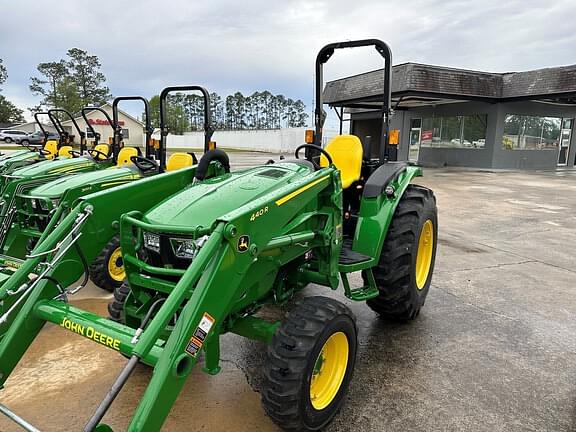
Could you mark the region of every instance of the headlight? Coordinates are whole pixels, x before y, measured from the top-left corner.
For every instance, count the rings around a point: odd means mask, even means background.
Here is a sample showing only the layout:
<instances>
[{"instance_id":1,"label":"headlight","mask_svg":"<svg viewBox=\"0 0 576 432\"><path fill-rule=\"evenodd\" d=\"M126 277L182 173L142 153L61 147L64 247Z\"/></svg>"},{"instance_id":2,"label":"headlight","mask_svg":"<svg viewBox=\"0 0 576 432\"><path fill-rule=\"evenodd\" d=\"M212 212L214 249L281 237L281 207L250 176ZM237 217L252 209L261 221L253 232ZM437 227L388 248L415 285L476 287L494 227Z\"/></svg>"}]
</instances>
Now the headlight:
<instances>
[{"instance_id":1,"label":"headlight","mask_svg":"<svg viewBox=\"0 0 576 432\"><path fill-rule=\"evenodd\" d=\"M31 202L31 206L33 210L36 210L37 208L37 204L35 199L32 199Z\"/></svg>"},{"instance_id":2,"label":"headlight","mask_svg":"<svg viewBox=\"0 0 576 432\"><path fill-rule=\"evenodd\" d=\"M39 204L40 208L44 211L48 211L49 207L49 203L47 200L43 199L38 199ZM34 201L33 202L34 204Z\"/></svg>"},{"instance_id":3,"label":"headlight","mask_svg":"<svg viewBox=\"0 0 576 432\"><path fill-rule=\"evenodd\" d=\"M158 253L160 252L160 238L159 234L148 232L144 232L143 234L144 244L145 248L149 249Z\"/></svg>"},{"instance_id":4,"label":"headlight","mask_svg":"<svg viewBox=\"0 0 576 432\"><path fill-rule=\"evenodd\" d=\"M204 236L197 240L182 238L170 238L170 241L174 255L178 258L191 260L194 259L205 242L209 236Z\"/></svg>"}]
</instances>

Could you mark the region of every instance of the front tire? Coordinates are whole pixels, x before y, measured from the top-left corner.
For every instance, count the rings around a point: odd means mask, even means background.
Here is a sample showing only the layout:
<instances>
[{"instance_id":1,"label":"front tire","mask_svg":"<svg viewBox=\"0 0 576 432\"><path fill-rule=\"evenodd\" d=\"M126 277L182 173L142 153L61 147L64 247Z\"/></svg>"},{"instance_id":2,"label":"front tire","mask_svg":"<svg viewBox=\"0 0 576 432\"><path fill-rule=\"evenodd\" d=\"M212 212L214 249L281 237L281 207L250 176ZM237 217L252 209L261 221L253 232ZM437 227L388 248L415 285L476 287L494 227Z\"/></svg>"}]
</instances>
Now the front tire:
<instances>
[{"instance_id":1,"label":"front tire","mask_svg":"<svg viewBox=\"0 0 576 432\"><path fill-rule=\"evenodd\" d=\"M372 269L379 292L379 296L367 301L368 306L385 319L405 321L415 319L424 303L430 287L434 267L437 242L437 213L436 200L433 193L430 189L416 185L409 185L401 199L396 209L385 240L378 265Z\"/></svg>"},{"instance_id":2,"label":"front tire","mask_svg":"<svg viewBox=\"0 0 576 432\"><path fill-rule=\"evenodd\" d=\"M115 235L108 243L92 264L89 269L90 278L93 283L99 287L107 291L112 292L121 286L125 278L125 272L123 267L123 263L120 245L119 237Z\"/></svg>"},{"instance_id":3,"label":"front tire","mask_svg":"<svg viewBox=\"0 0 576 432\"><path fill-rule=\"evenodd\" d=\"M29 140L25 139L23 140L22 141L21 139L20 144L25 146L28 145L29 145Z\"/></svg>"},{"instance_id":4,"label":"front tire","mask_svg":"<svg viewBox=\"0 0 576 432\"><path fill-rule=\"evenodd\" d=\"M109 319L116 322L120 323L125 324L124 306L127 298L130 293L130 288L127 283L123 283L122 285L114 290L114 296L112 301L108 305Z\"/></svg>"},{"instance_id":5,"label":"front tire","mask_svg":"<svg viewBox=\"0 0 576 432\"><path fill-rule=\"evenodd\" d=\"M265 410L274 422L286 431L316 431L321 429L331 421L342 406L354 369L357 347L357 330L354 317L350 310L340 302L326 297L309 297L302 300L287 316L278 329L268 350L264 373L265 377L262 393L262 402Z\"/></svg>"}]
</instances>

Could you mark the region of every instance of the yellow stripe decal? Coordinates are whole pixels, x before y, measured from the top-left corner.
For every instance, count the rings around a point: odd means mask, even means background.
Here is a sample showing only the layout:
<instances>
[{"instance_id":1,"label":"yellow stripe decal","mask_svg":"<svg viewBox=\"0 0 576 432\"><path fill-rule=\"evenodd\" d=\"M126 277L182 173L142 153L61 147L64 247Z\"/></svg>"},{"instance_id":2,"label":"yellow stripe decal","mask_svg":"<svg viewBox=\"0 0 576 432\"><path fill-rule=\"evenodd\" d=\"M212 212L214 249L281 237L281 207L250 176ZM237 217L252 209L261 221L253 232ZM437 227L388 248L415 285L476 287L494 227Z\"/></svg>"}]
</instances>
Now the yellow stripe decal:
<instances>
[{"instance_id":1,"label":"yellow stripe decal","mask_svg":"<svg viewBox=\"0 0 576 432\"><path fill-rule=\"evenodd\" d=\"M316 185L323 181L328 179L331 175L327 175L314 181L298 189L283 197L276 201L276 206L280 206L295 197Z\"/></svg>"},{"instance_id":2,"label":"yellow stripe decal","mask_svg":"<svg viewBox=\"0 0 576 432\"><path fill-rule=\"evenodd\" d=\"M123 184L128 182L130 180L120 180L122 181L117 181L105 183L104 183L100 186L104 187L108 187L107 186Z\"/></svg>"}]
</instances>

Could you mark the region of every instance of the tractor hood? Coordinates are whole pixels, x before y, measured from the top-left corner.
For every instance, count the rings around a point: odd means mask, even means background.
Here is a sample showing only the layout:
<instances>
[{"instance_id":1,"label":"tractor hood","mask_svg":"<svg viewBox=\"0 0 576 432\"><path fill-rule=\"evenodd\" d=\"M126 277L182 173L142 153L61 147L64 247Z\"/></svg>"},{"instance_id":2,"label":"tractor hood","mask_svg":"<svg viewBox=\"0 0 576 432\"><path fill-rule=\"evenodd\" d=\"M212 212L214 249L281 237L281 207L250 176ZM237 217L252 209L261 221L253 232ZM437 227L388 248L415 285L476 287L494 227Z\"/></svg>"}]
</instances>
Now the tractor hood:
<instances>
[{"instance_id":1,"label":"tractor hood","mask_svg":"<svg viewBox=\"0 0 576 432\"><path fill-rule=\"evenodd\" d=\"M47 160L15 170L10 176L21 178L55 174L64 174L74 172L77 170L85 171L90 169L90 167L96 168L96 163L89 159L82 157L75 158L52 160Z\"/></svg>"},{"instance_id":2,"label":"tractor hood","mask_svg":"<svg viewBox=\"0 0 576 432\"><path fill-rule=\"evenodd\" d=\"M8 153L2 154L0 157L0 162L2 162L13 158L20 157L23 155L27 155L31 154L37 156L38 156L38 153L32 152L28 150L24 149L23 150L19 150Z\"/></svg>"},{"instance_id":3,"label":"tractor hood","mask_svg":"<svg viewBox=\"0 0 576 432\"><path fill-rule=\"evenodd\" d=\"M94 171L86 172L70 176L64 176L37 187L30 191L29 195L34 197L59 198L69 190L80 188L84 188L81 193L85 194L95 192L105 188L115 186L140 177L139 173L127 167L121 168L112 168Z\"/></svg>"},{"instance_id":4,"label":"tractor hood","mask_svg":"<svg viewBox=\"0 0 576 432\"><path fill-rule=\"evenodd\" d=\"M313 168L296 163L285 162L277 164L263 166L206 180L201 183L193 185L179 193L169 198L150 210L144 217L145 221L154 224L188 227L200 226L209 227L217 219L228 213L281 187L313 174Z\"/></svg>"},{"instance_id":5,"label":"tractor hood","mask_svg":"<svg viewBox=\"0 0 576 432\"><path fill-rule=\"evenodd\" d=\"M13 163L17 161L23 161L33 159L41 160L39 154L35 152L24 150L25 151L20 151L13 153L4 155L0 157L0 167L8 165Z\"/></svg>"}]
</instances>

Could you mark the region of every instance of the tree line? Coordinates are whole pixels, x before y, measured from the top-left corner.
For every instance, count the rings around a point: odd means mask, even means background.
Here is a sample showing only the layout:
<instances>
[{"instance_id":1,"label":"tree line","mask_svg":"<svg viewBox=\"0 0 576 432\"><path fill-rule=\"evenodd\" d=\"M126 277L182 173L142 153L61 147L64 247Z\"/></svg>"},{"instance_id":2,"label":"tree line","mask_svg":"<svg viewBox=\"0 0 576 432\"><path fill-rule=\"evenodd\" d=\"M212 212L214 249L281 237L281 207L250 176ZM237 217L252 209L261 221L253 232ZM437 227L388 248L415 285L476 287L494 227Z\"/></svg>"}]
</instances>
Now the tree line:
<instances>
[{"instance_id":1,"label":"tree line","mask_svg":"<svg viewBox=\"0 0 576 432\"><path fill-rule=\"evenodd\" d=\"M278 129L284 127L301 127L306 125L308 115L305 111L305 104L300 100L294 100L283 95L275 95L268 91L256 92L246 96L239 92L229 95L224 98L214 92L210 94L210 100L211 122L214 129L223 130ZM168 96L167 111L168 128L172 133L179 134L190 130L195 131L203 129L204 121L204 103L202 95L176 93ZM159 110L160 98L156 94L150 101L151 117L152 123L156 128L159 124Z\"/></svg>"},{"instance_id":2,"label":"tree line","mask_svg":"<svg viewBox=\"0 0 576 432\"><path fill-rule=\"evenodd\" d=\"M23 111L17 107L4 96L5 95L0 94L0 119L0 123L24 122ZM7 70L3 63L3 59L0 59L0 85L4 84L8 77ZM2 89L0 87L0 92L1 94Z\"/></svg>"},{"instance_id":3,"label":"tree line","mask_svg":"<svg viewBox=\"0 0 576 432\"><path fill-rule=\"evenodd\" d=\"M106 84L106 78L101 69L102 65L98 57L78 48L67 50L65 59L37 64L37 75L30 77L29 88L33 95L41 97L40 103L28 109L33 113L54 108L64 109L75 115L79 114L82 107L89 106L101 106L112 99L112 94ZM300 127L306 125L308 116L305 105L301 100L294 100L283 95L275 95L266 90L244 95L239 91L224 97L211 92L210 108L212 117L212 124L215 129L275 129L285 127ZM192 130L201 130L203 126L203 100L200 95L176 93L169 96L168 105L168 125L171 132L177 134ZM0 122L15 122L24 121L23 112L0 95ZM159 96L155 95L150 100L152 125L159 127ZM0 58L0 85L8 76Z\"/></svg>"}]
</instances>

